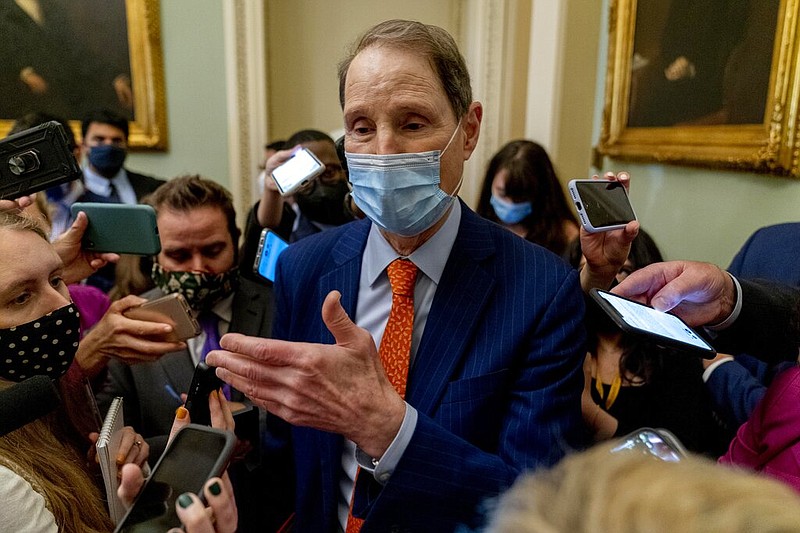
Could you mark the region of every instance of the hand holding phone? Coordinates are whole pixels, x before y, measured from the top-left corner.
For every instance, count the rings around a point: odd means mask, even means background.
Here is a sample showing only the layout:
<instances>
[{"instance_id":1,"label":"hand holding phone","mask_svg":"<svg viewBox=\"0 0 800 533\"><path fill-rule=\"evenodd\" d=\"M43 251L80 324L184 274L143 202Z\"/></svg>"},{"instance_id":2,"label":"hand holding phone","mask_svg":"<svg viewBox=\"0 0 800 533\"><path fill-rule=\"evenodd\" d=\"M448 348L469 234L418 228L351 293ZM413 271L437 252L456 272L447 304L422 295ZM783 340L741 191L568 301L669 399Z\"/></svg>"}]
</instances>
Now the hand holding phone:
<instances>
[{"instance_id":1,"label":"hand holding phone","mask_svg":"<svg viewBox=\"0 0 800 533\"><path fill-rule=\"evenodd\" d=\"M223 382L217 377L215 372L216 368L212 367L201 361L196 367L187 395L185 407L189 412L190 419L193 424L211 426L211 417L209 403L209 396L212 391L217 390L223 386Z\"/></svg>"},{"instance_id":2,"label":"hand holding phone","mask_svg":"<svg viewBox=\"0 0 800 533\"><path fill-rule=\"evenodd\" d=\"M161 249L161 243L159 238L155 211L151 206L108 203L78 202L71 206L71 212L74 218L81 211L86 213L89 223L82 240L83 249L94 252L109 252L139 255L157 255Z\"/></svg>"},{"instance_id":3,"label":"hand holding phone","mask_svg":"<svg viewBox=\"0 0 800 533\"><path fill-rule=\"evenodd\" d=\"M289 195L324 172L325 166L311 151L305 148L300 148L285 162L276 168L272 173L272 177L278 188L278 190L283 197Z\"/></svg>"},{"instance_id":4,"label":"hand holding phone","mask_svg":"<svg viewBox=\"0 0 800 533\"><path fill-rule=\"evenodd\" d=\"M274 282L277 261L279 256L289 245L275 233L268 229L264 229L261 234L255 261L253 268L256 273L268 280Z\"/></svg>"},{"instance_id":5,"label":"hand holding phone","mask_svg":"<svg viewBox=\"0 0 800 533\"><path fill-rule=\"evenodd\" d=\"M181 526L175 510L176 498L186 492L191 492L199 495L202 501L202 488L208 479L221 475L227 466L236 440L232 432L190 424L177 433L156 465L142 490L125 516L115 529L115 533L166 531L171 528Z\"/></svg>"},{"instance_id":6,"label":"hand holding phone","mask_svg":"<svg viewBox=\"0 0 800 533\"><path fill-rule=\"evenodd\" d=\"M646 338L655 343L695 354L707 359L715 358L716 350L679 318L673 314L660 311L648 306L603 290L591 289L589 293L592 298L600 307L624 332Z\"/></svg>"},{"instance_id":7,"label":"hand holding phone","mask_svg":"<svg viewBox=\"0 0 800 533\"><path fill-rule=\"evenodd\" d=\"M626 190L622 183L612 180L571 180L568 185L569 192L575 206L582 225L588 232L593 233L608 231L624 228L627 223L637 219Z\"/></svg>"},{"instance_id":8,"label":"hand holding phone","mask_svg":"<svg viewBox=\"0 0 800 533\"><path fill-rule=\"evenodd\" d=\"M172 293L159 298L148 301L138 306L127 309L123 314L128 318L145 321L165 323L173 326L173 332L166 336L166 340L173 342L180 342L196 336L201 332L201 327L193 315L191 309L183 296L178 293Z\"/></svg>"}]
</instances>

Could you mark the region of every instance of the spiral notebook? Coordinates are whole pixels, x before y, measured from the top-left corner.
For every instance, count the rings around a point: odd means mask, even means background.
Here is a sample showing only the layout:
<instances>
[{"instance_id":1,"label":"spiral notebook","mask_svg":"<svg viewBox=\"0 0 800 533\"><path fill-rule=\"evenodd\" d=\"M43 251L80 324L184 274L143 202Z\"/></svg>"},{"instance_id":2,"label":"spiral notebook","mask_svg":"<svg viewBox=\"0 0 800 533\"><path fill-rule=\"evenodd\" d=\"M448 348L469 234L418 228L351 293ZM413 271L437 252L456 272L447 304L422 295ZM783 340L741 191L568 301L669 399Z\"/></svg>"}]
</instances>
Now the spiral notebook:
<instances>
[{"instance_id":1,"label":"spiral notebook","mask_svg":"<svg viewBox=\"0 0 800 533\"><path fill-rule=\"evenodd\" d=\"M117 495L118 481L118 467L116 461L124 424L123 409L123 397L116 397L112 402L103 423L96 446L99 461L103 476L110 516L116 524L124 515L126 510Z\"/></svg>"}]
</instances>

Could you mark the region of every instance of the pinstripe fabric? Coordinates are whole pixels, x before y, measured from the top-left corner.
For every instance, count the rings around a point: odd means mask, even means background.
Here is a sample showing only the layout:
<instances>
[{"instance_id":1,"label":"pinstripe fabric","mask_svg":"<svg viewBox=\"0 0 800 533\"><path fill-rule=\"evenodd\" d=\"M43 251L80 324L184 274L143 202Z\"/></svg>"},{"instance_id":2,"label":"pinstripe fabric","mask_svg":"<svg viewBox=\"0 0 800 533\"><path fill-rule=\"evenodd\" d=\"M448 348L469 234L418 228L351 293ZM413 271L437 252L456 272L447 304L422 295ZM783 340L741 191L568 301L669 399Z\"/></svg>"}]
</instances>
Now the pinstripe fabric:
<instances>
[{"instance_id":1,"label":"pinstripe fabric","mask_svg":"<svg viewBox=\"0 0 800 533\"><path fill-rule=\"evenodd\" d=\"M384 486L367 476L359 476L353 512L366 518L362 531L452 531L458 523L472 523L479 502L509 486L522 470L555 463L567 451L585 443L579 403L583 384L583 299L576 273L552 254L480 218L463 205L459 233L437 289L421 343L408 378L406 400L420 412L416 432L391 478ZM369 229L369 222L363 221L298 242L280 258L276 285L277 311L274 332L279 338L330 343L334 341L320 320L321 299L332 289L341 291L344 308L354 317L362 253ZM336 531L336 491L342 445L338 436L301 428L293 429L296 459L298 531Z\"/></svg>"}]
</instances>

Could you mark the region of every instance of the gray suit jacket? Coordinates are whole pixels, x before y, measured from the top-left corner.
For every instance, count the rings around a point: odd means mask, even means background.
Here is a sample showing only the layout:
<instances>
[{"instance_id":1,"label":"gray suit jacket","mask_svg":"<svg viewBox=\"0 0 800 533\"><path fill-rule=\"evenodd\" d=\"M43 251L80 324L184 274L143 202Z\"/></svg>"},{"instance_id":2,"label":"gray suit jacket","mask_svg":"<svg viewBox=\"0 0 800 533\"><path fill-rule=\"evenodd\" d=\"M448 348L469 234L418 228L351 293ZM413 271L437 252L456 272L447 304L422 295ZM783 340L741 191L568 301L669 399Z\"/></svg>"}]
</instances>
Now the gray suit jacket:
<instances>
[{"instance_id":1,"label":"gray suit jacket","mask_svg":"<svg viewBox=\"0 0 800 533\"><path fill-rule=\"evenodd\" d=\"M187 349L166 354L155 362L126 365L113 359L108 366L108 374L103 388L97 395L101 411L105 412L114 396L123 396L125 423L132 426L149 441L152 447L159 448L159 440L150 438L168 435L174 419L176 408L182 404L168 389L167 384L177 393L188 392L195 366ZM232 318L229 331L264 337L270 337L273 312L273 301L272 286L240 278L240 286L235 294L232 306ZM142 295L150 300L163 294L160 290L155 289ZM234 400L241 401L243 395L233 390ZM157 458L158 450L154 448L150 456Z\"/></svg>"}]
</instances>

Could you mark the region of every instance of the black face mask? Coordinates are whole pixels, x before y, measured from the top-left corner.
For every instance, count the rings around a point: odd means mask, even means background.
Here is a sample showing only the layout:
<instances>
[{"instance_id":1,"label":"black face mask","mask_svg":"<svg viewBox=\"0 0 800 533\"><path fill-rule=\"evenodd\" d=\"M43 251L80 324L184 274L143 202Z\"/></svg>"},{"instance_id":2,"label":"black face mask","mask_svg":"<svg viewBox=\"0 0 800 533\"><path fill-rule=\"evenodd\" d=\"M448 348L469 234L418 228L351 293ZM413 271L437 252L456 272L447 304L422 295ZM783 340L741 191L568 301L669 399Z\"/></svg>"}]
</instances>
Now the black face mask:
<instances>
[{"instance_id":1,"label":"black face mask","mask_svg":"<svg viewBox=\"0 0 800 533\"><path fill-rule=\"evenodd\" d=\"M349 191L346 181L340 181L334 184L324 184L317 181L311 193L295 193L295 199L302 213L311 220L322 224L339 225L352 221L353 217L345 208L345 199Z\"/></svg>"},{"instance_id":2,"label":"black face mask","mask_svg":"<svg viewBox=\"0 0 800 533\"><path fill-rule=\"evenodd\" d=\"M75 356L80 338L80 315L73 303L69 304L42 317L24 324L9 328L0 329L0 378L15 382L19 382L35 375L45 375L53 379L59 378L66 373Z\"/></svg>"}]
</instances>

